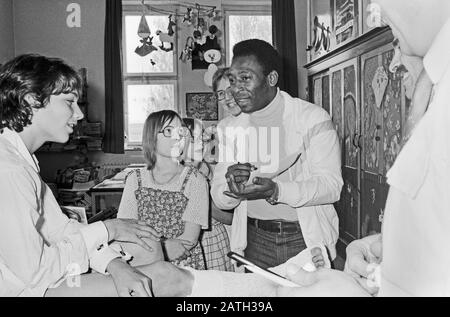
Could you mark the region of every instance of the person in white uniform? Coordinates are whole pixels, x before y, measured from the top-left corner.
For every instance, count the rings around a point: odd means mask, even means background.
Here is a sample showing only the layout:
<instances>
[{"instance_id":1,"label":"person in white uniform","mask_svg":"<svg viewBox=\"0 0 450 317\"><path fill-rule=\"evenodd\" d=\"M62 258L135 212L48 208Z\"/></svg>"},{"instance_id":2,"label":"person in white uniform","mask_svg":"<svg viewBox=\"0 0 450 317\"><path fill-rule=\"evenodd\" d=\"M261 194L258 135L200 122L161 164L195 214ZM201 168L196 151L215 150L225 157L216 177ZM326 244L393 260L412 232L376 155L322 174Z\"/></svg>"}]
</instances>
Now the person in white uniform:
<instances>
[{"instance_id":1,"label":"person in white uniform","mask_svg":"<svg viewBox=\"0 0 450 317\"><path fill-rule=\"evenodd\" d=\"M84 117L77 103L81 90L81 81L75 70L60 60L37 55L21 55L7 63L0 69L0 289L0 296L51 296L74 295L97 296L107 295L116 296L152 296L151 280L138 270L129 266L121 253L108 246L108 242L113 240L133 243L150 251L151 247L144 239L159 239L152 228L133 220L112 220L86 225L68 219L62 212L49 188L40 177L38 162L34 154L45 142L66 143L75 126ZM78 275L87 271L89 267L102 274L110 273L110 277L99 274Z\"/></svg>"},{"instance_id":2,"label":"person in white uniform","mask_svg":"<svg viewBox=\"0 0 450 317\"><path fill-rule=\"evenodd\" d=\"M389 24L403 54L423 58L424 69L419 76L412 101L412 118L408 117L411 133L395 163L388 173L389 191L382 230L382 240L378 237L369 237L362 241L358 241L359 247L352 249L347 260L351 270L363 277L364 273L358 273L355 263L361 263L361 259L370 262L370 257L375 256L382 259L378 275L374 280L367 280L368 286L379 286L378 296L450 296L450 272L448 268L450 261L450 253L445 251L450 240L450 212L450 184L448 180L450 175L450 75L450 2L446 0L373 0L371 21L378 21L380 25ZM314 280L314 288L323 288L333 280L333 276L321 274L310 275L300 270L295 274L290 275L292 279L305 279L305 275ZM280 294L288 294L302 295L309 292L309 286L295 292L284 289ZM430 81L434 92L431 92Z\"/></svg>"}]
</instances>

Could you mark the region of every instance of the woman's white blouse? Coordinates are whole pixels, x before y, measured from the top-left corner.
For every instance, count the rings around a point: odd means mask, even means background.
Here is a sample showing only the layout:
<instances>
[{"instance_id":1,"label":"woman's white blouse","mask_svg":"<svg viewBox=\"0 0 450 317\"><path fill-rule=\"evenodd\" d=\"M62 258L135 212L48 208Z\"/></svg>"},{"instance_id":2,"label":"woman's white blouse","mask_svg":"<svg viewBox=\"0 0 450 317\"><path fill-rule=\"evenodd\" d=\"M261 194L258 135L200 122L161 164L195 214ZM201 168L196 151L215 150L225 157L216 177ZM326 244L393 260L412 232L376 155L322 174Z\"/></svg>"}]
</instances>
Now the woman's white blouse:
<instances>
[{"instance_id":1,"label":"woman's white blouse","mask_svg":"<svg viewBox=\"0 0 450 317\"><path fill-rule=\"evenodd\" d=\"M109 261L121 256L107 246L108 233L104 224L100 222L89 225L83 225L73 220L69 220L62 212L51 191L39 176L39 170L36 158L29 153L19 135L11 130L5 129L0 138L0 296L43 296L48 288L56 287L66 280L68 276L81 274L87 271L89 266L101 273L105 273Z\"/></svg>"}]
</instances>

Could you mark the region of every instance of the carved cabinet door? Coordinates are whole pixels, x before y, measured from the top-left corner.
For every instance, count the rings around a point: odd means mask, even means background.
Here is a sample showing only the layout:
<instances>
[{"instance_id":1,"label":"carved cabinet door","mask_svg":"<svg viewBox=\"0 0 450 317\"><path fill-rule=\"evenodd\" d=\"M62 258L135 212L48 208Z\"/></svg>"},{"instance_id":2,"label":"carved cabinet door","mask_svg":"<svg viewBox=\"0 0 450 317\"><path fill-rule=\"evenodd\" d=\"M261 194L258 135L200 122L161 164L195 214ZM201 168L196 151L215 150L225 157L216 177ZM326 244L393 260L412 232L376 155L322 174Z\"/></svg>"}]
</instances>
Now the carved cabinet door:
<instances>
[{"instance_id":1,"label":"carved cabinet door","mask_svg":"<svg viewBox=\"0 0 450 317\"><path fill-rule=\"evenodd\" d=\"M405 97L400 73L392 73L388 70L394 54L393 45L389 44L362 56L361 60L362 84L362 110L363 144L361 186L361 192L363 204L361 211L361 235L365 236L381 232L381 223L388 191L388 186L386 182L386 173L392 166L400 150L400 144L402 137L402 129L405 117Z\"/></svg>"},{"instance_id":2,"label":"carved cabinet door","mask_svg":"<svg viewBox=\"0 0 450 317\"><path fill-rule=\"evenodd\" d=\"M329 113L331 114L331 109L330 104L331 106L330 93L330 77L328 73L323 73L314 76L312 80L313 86L313 103L320 106Z\"/></svg>"},{"instance_id":3,"label":"carved cabinet door","mask_svg":"<svg viewBox=\"0 0 450 317\"><path fill-rule=\"evenodd\" d=\"M360 138L360 108L358 84L359 81L358 62L356 58L335 67L330 70L331 78L331 98L332 102L331 109L332 117L341 140L342 156L342 170L344 181L344 186L341 195L341 201L336 205L338 212L340 224L340 235L344 242L348 243L359 237L360 209L360 146L359 142Z\"/></svg>"}]
</instances>

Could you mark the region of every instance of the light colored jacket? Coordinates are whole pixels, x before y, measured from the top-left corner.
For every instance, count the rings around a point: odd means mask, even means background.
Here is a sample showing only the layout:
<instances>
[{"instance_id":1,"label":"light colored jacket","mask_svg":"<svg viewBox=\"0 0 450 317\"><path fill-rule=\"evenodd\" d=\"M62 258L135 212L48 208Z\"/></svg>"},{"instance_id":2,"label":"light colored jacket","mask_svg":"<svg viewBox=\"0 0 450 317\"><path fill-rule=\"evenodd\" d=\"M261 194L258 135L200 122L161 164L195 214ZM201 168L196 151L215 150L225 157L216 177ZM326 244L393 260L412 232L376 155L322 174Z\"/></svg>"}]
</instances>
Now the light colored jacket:
<instances>
[{"instance_id":1,"label":"light colored jacket","mask_svg":"<svg viewBox=\"0 0 450 317\"><path fill-rule=\"evenodd\" d=\"M330 116L320 107L297 98L293 98L287 93L280 91L285 107L285 111L283 115L283 126L286 136L284 145L288 156L295 155L301 153L300 159L284 173L289 173L290 182L282 182L275 180L279 186L279 203L288 205L296 209L299 221L306 245L310 247L322 244L328 248L332 259L336 258L336 250L335 246L338 239L339 221L335 210L332 204L340 199L340 195L343 184L341 172L341 158L340 143ZM232 227L231 242L232 251L242 254L247 245L247 202L234 199L223 194L228 188L225 177L228 167L238 162L219 162L216 167L211 188L211 195L216 205L222 209L235 209ZM235 127L237 122L245 129L249 124L249 115L241 114L229 124ZM219 151L225 150L223 143L219 147ZM227 145L233 143L226 140Z\"/></svg>"}]
</instances>

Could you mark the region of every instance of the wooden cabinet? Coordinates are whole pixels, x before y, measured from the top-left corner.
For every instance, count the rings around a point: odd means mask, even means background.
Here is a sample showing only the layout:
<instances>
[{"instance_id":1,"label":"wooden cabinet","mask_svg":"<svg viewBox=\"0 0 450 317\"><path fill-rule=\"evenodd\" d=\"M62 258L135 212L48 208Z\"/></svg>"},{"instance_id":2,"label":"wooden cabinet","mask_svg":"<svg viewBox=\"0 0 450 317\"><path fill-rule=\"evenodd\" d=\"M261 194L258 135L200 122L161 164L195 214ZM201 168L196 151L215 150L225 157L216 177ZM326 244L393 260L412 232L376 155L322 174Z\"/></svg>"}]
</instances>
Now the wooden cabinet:
<instances>
[{"instance_id":1,"label":"wooden cabinet","mask_svg":"<svg viewBox=\"0 0 450 317\"><path fill-rule=\"evenodd\" d=\"M380 232L382 219L388 190L388 186L386 182L386 175L399 153L404 123L406 119L407 108L410 102L405 96L402 81L402 76L398 73L392 73L388 70L394 54L392 45L388 44L361 56L362 113L361 120L363 128L362 143L363 154L362 159L362 184L361 189L363 204L361 211L361 235L365 236L375 232ZM376 97L376 81L379 76L387 78L386 86L381 96Z\"/></svg>"},{"instance_id":2,"label":"wooden cabinet","mask_svg":"<svg viewBox=\"0 0 450 317\"><path fill-rule=\"evenodd\" d=\"M311 101L321 106L330 113L341 142L342 154L342 171L344 183L340 201L335 205L340 221L340 239L337 250L341 256L345 258L345 246L353 240L381 231L381 226L388 190L385 176L399 153L403 127L410 103L405 96L401 74L389 72L389 66L393 58L394 52L392 44L393 36L388 28L370 30L348 43L310 62L306 67L309 72L309 95Z\"/></svg>"},{"instance_id":3,"label":"wooden cabinet","mask_svg":"<svg viewBox=\"0 0 450 317\"><path fill-rule=\"evenodd\" d=\"M329 72L324 73L315 75L312 80L313 86L313 99L315 104L319 105L324 108L327 112L331 114L331 108L330 79Z\"/></svg>"},{"instance_id":4,"label":"wooden cabinet","mask_svg":"<svg viewBox=\"0 0 450 317\"><path fill-rule=\"evenodd\" d=\"M332 78L332 83L330 90L332 105L332 118L337 130L341 143L342 154L341 158L342 162L342 172L344 180L344 184L340 201L336 206L340 219L340 229L341 237L346 241L351 241L359 236L360 189L360 147L356 142L360 133L360 123L359 119L360 113L359 93L358 84L359 80L358 63L358 59L352 59L330 68L329 72Z\"/></svg>"}]
</instances>

